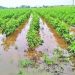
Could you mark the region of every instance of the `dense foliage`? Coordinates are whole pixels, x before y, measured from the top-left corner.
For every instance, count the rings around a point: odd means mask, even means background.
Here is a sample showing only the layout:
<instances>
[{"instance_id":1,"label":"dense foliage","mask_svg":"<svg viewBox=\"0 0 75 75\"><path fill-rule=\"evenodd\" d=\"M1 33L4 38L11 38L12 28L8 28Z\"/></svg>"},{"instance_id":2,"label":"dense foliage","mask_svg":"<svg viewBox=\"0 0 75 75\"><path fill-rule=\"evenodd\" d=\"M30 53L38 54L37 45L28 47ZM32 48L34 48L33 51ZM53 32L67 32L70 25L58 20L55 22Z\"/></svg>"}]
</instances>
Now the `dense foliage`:
<instances>
[{"instance_id":1,"label":"dense foliage","mask_svg":"<svg viewBox=\"0 0 75 75\"><path fill-rule=\"evenodd\" d=\"M6 34L7 35L9 35L14 32L19 25L21 25L21 23L22 23L28 19L30 15L30 10L28 9L1 9L0 12L0 26L2 30L2 32Z\"/></svg>"},{"instance_id":2,"label":"dense foliage","mask_svg":"<svg viewBox=\"0 0 75 75\"><path fill-rule=\"evenodd\" d=\"M34 11L33 13L33 17L31 18L33 18L30 26L29 33L28 31L27 37L28 43L30 48L34 48L38 46L42 43L42 41L39 34L39 27L40 29L39 22L39 17Z\"/></svg>"}]
</instances>

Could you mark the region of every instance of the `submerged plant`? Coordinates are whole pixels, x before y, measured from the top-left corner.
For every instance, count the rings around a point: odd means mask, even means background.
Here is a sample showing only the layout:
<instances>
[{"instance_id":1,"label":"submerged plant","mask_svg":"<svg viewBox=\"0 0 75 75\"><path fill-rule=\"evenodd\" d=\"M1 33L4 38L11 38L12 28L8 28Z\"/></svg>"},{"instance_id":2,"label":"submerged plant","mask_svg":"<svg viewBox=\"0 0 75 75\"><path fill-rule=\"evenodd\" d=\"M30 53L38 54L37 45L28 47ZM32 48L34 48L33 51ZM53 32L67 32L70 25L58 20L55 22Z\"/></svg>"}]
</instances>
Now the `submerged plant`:
<instances>
[{"instance_id":1,"label":"submerged plant","mask_svg":"<svg viewBox=\"0 0 75 75\"><path fill-rule=\"evenodd\" d=\"M47 54L44 54L43 56L44 62L48 65L54 64L53 63L53 62Z\"/></svg>"},{"instance_id":2,"label":"submerged plant","mask_svg":"<svg viewBox=\"0 0 75 75\"><path fill-rule=\"evenodd\" d=\"M63 57L63 53L61 48L58 48L54 50L54 57L60 58Z\"/></svg>"},{"instance_id":3,"label":"submerged plant","mask_svg":"<svg viewBox=\"0 0 75 75\"><path fill-rule=\"evenodd\" d=\"M53 59L57 61L58 62L59 61L63 61L68 62L69 60L69 54L67 50L64 50L60 48L58 48L54 50L54 55Z\"/></svg>"},{"instance_id":4,"label":"submerged plant","mask_svg":"<svg viewBox=\"0 0 75 75\"><path fill-rule=\"evenodd\" d=\"M20 69L17 75L25 75L25 73L24 69Z\"/></svg>"},{"instance_id":5,"label":"submerged plant","mask_svg":"<svg viewBox=\"0 0 75 75\"><path fill-rule=\"evenodd\" d=\"M28 67L29 65L33 65L33 62L31 60L27 59L22 59L19 64L20 64L21 67Z\"/></svg>"}]
</instances>

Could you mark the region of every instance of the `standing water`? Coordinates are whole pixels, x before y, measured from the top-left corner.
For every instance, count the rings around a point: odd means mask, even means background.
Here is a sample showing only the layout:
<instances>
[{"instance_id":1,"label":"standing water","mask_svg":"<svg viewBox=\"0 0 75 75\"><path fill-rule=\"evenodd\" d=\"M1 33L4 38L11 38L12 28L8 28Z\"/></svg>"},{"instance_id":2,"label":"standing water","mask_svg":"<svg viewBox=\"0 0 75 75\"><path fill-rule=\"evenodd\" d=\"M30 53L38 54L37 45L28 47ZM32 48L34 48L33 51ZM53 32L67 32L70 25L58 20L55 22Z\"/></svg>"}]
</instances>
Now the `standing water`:
<instances>
[{"instance_id":1,"label":"standing water","mask_svg":"<svg viewBox=\"0 0 75 75\"><path fill-rule=\"evenodd\" d=\"M57 43L55 38L52 32L51 33L49 29L46 24L46 23L43 22L41 18L40 20L40 35L44 42L43 45L39 46L37 49L37 50L41 50L46 53L47 53L51 54L49 55L52 56L54 49L55 49L59 46L58 43Z\"/></svg>"},{"instance_id":2,"label":"standing water","mask_svg":"<svg viewBox=\"0 0 75 75\"><path fill-rule=\"evenodd\" d=\"M24 57L24 50L28 48L28 44L26 38L27 33L29 29L30 24L32 17L30 17L29 22L23 24L18 27L14 33L7 37L6 37L7 38L3 40L3 39L0 40L0 74L3 75L17 75L18 69L18 60ZM2 39L3 38L5 37L2 37Z\"/></svg>"},{"instance_id":3,"label":"standing water","mask_svg":"<svg viewBox=\"0 0 75 75\"><path fill-rule=\"evenodd\" d=\"M33 51L34 50L27 51L25 50L29 50L28 48L28 44L26 38L27 33L29 29L30 24L32 17L30 17L29 22L20 26L17 29L13 34L9 36L5 39L3 41L3 38L6 38L1 35L2 39L1 37L0 44L0 68L1 66L0 70L0 74L3 75L17 75L18 69L19 71L18 61L21 59L25 58L26 56L30 56L26 58L28 59L29 58L33 59L32 60L36 59L38 60L34 62L36 62L35 64L37 65L33 65L30 67L31 66L24 68L23 67L25 74L23 75L75 75L75 71L74 69L73 71L74 67L71 61L67 59L69 57L65 57L65 55L69 54L68 53L65 49L64 51L66 43L61 39L61 41L60 39L59 41L60 37L59 38L59 40L55 33L54 30L55 29L53 29L46 24L46 23L42 21L42 20L41 18L39 22L40 26L40 35L44 42L43 44L38 47ZM54 60L58 60L56 61L52 64L51 65L47 65L43 60L42 57L42 53L47 54L50 58L50 59L54 61ZM62 47L61 46L63 47L62 51L64 56L63 55L63 57L57 58L55 57L59 56L58 51L55 55L54 53L58 47ZM27 54L25 57L25 53ZM66 61L64 60L65 58L66 60Z\"/></svg>"}]
</instances>

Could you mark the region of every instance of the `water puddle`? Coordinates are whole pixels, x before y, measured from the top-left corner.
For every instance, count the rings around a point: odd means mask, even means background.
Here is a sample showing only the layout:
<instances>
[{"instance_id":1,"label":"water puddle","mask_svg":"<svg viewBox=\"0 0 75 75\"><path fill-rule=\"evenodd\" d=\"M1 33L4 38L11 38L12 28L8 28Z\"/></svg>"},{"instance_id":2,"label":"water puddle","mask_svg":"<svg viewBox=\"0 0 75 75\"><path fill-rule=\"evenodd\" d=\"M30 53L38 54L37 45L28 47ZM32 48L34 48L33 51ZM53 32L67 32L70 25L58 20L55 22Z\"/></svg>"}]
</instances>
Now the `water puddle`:
<instances>
[{"instance_id":1,"label":"water puddle","mask_svg":"<svg viewBox=\"0 0 75 75\"><path fill-rule=\"evenodd\" d=\"M0 42L0 68L1 66L0 70L0 74L3 75L17 75L18 69L18 60L24 57L24 49L25 51L28 47L28 44L26 38L27 33L29 29L30 24L32 17L30 17L29 21L27 23L23 23L22 25L18 27L16 31L14 33L7 37L2 36L1 35L2 39L0 38L1 39ZM3 39L4 38L6 39Z\"/></svg>"},{"instance_id":2,"label":"water puddle","mask_svg":"<svg viewBox=\"0 0 75 75\"><path fill-rule=\"evenodd\" d=\"M55 38L52 32L51 33L49 29L46 24L47 23L44 23L40 18L40 35L41 37L44 41L43 45L41 45L37 48L36 49L36 50L46 52L44 53L49 53L50 55L50 57L53 53L54 49L55 49L59 46L58 43L57 43Z\"/></svg>"}]
</instances>

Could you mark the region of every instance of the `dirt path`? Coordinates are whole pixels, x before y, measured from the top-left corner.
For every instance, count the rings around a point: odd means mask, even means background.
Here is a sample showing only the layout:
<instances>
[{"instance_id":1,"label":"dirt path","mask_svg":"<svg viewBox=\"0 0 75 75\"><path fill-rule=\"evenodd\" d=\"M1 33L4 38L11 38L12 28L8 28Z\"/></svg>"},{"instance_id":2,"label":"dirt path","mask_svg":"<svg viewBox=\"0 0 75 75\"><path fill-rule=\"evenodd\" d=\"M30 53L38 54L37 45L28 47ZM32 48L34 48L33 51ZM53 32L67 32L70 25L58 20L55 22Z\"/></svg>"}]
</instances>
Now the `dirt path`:
<instances>
[{"instance_id":1,"label":"dirt path","mask_svg":"<svg viewBox=\"0 0 75 75\"><path fill-rule=\"evenodd\" d=\"M29 21L25 24L27 25L24 24L22 25L18 28L17 29L14 33L5 39L4 41L3 43L2 40L1 38L0 43L2 42L3 44L0 44L0 73L2 75L17 75L18 69L18 60L24 57L24 50L28 48L28 46L26 38L27 33L29 29L30 24L32 17L30 17ZM2 36L3 39L5 37Z\"/></svg>"}]
</instances>

